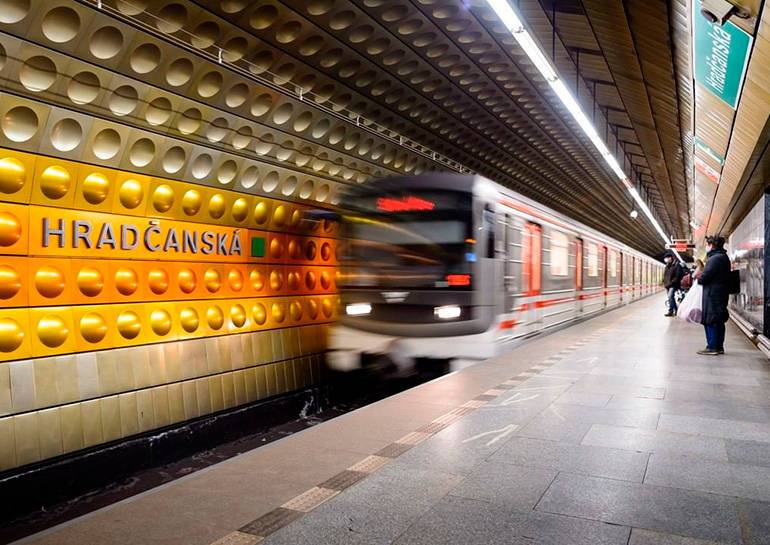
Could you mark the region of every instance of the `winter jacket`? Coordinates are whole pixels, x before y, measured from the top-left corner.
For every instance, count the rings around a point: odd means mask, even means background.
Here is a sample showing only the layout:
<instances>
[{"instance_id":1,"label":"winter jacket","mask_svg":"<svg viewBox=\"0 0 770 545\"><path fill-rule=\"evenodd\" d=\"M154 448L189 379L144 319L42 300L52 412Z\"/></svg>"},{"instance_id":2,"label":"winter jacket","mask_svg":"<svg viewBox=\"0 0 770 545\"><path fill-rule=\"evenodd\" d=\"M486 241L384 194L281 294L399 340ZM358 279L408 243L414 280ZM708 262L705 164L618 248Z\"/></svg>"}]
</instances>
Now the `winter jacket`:
<instances>
[{"instance_id":1,"label":"winter jacket","mask_svg":"<svg viewBox=\"0 0 770 545\"><path fill-rule=\"evenodd\" d=\"M683 275L682 269L677 261L672 261L665 266L663 282L666 289L674 288L678 289L680 286L680 282Z\"/></svg>"},{"instance_id":2,"label":"winter jacket","mask_svg":"<svg viewBox=\"0 0 770 545\"><path fill-rule=\"evenodd\" d=\"M702 305L703 309L701 324L708 324L725 323L728 319L728 288L731 265L729 257L724 249L717 249L709 252L705 266L699 281L703 288Z\"/></svg>"}]
</instances>

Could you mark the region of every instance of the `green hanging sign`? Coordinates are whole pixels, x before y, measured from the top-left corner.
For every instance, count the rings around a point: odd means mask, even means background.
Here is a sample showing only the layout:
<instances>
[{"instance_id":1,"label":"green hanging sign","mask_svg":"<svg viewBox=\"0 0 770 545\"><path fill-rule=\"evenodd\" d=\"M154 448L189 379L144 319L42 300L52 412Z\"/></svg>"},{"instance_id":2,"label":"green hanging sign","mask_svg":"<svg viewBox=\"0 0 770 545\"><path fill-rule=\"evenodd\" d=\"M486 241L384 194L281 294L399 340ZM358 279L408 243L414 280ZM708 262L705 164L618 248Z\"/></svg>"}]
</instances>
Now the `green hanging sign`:
<instances>
[{"instance_id":1,"label":"green hanging sign","mask_svg":"<svg viewBox=\"0 0 770 545\"><path fill-rule=\"evenodd\" d=\"M751 36L729 21L722 26L708 21L700 14L701 0L693 0L694 38L693 36L694 80L732 108L736 108L749 57L752 40Z\"/></svg>"},{"instance_id":2,"label":"green hanging sign","mask_svg":"<svg viewBox=\"0 0 770 545\"><path fill-rule=\"evenodd\" d=\"M720 166L724 164L724 158L709 146L697 136L695 136L694 141L696 147L700 149L709 156L717 162Z\"/></svg>"}]
</instances>

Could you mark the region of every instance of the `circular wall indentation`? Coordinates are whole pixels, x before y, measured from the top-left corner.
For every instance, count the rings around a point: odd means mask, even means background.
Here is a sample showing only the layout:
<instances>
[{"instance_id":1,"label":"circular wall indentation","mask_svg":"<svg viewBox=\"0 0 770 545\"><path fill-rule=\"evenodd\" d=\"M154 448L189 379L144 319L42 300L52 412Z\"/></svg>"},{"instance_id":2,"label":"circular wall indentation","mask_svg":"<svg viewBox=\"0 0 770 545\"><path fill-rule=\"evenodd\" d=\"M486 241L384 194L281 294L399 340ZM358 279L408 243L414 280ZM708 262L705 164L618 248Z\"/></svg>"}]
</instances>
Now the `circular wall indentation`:
<instances>
[{"instance_id":1,"label":"circular wall indentation","mask_svg":"<svg viewBox=\"0 0 770 545\"><path fill-rule=\"evenodd\" d=\"M208 208L209 215L214 219L220 219L224 214L226 206L226 201L223 195L217 193L212 196L209 201Z\"/></svg>"},{"instance_id":2,"label":"circular wall indentation","mask_svg":"<svg viewBox=\"0 0 770 545\"><path fill-rule=\"evenodd\" d=\"M75 75L70 81L67 88L67 97L74 103L80 105L88 104L94 101L97 97L101 89L99 79L95 73L84 71Z\"/></svg>"},{"instance_id":3,"label":"circular wall indentation","mask_svg":"<svg viewBox=\"0 0 770 545\"><path fill-rule=\"evenodd\" d=\"M79 123L75 119L64 118L55 123L50 132L50 137L51 143L58 151L65 152L71 151L78 147L82 141L83 133L82 129Z\"/></svg>"},{"instance_id":4,"label":"circular wall indentation","mask_svg":"<svg viewBox=\"0 0 770 545\"><path fill-rule=\"evenodd\" d=\"M30 10L30 0L0 0L0 23L7 24L12 24L20 22L26 17Z\"/></svg>"},{"instance_id":5,"label":"circular wall indentation","mask_svg":"<svg viewBox=\"0 0 770 545\"><path fill-rule=\"evenodd\" d=\"M214 330L219 330L223 326L224 322L224 316L222 310L217 306L212 306L207 309L206 314L206 319L209 327Z\"/></svg>"},{"instance_id":6,"label":"circular wall indentation","mask_svg":"<svg viewBox=\"0 0 770 545\"><path fill-rule=\"evenodd\" d=\"M242 290L244 282L244 278L242 273L237 269L231 269L228 273L227 278L228 284L231 290L238 292Z\"/></svg>"},{"instance_id":7,"label":"circular wall indentation","mask_svg":"<svg viewBox=\"0 0 770 545\"><path fill-rule=\"evenodd\" d=\"M233 326L239 328L244 326L246 322L247 316L246 312L243 306L238 304L236 304L231 307L230 312L230 320Z\"/></svg>"},{"instance_id":8,"label":"circular wall indentation","mask_svg":"<svg viewBox=\"0 0 770 545\"><path fill-rule=\"evenodd\" d=\"M197 179L202 179L210 175L213 167L213 159L209 154L204 153L194 158L192 166L192 175Z\"/></svg>"},{"instance_id":9,"label":"circular wall indentation","mask_svg":"<svg viewBox=\"0 0 770 545\"><path fill-rule=\"evenodd\" d=\"M214 269L207 269L204 274L204 284L207 290L211 293L218 292L221 288L222 282L220 273Z\"/></svg>"},{"instance_id":10,"label":"circular wall indentation","mask_svg":"<svg viewBox=\"0 0 770 545\"><path fill-rule=\"evenodd\" d=\"M149 0L116 0L116 6L118 10L122 13L126 15L133 16L138 15L147 10Z\"/></svg>"},{"instance_id":11,"label":"circular wall indentation","mask_svg":"<svg viewBox=\"0 0 770 545\"><path fill-rule=\"evenodd\" d=\"M249 282L253 290L259 292L264 288L264 275L260 271L255 269L249 273Z\"/></svg>"},{"instance_id":12,"label":"circular wall indentation","mask_svg":"<svg viewBox=\"0 0 770 545\"><path fill-rule=\"evenodd\" d=\"M177 275L177 281L179 288L183 293L188 294L192 293L196 289L197 280L195 272L188 268L184 268L179 271Z\"/></svg>"},{"instance_id":13,"label":"circular wall indentation","mask_svg":"<svg viewBox=\"0 0 770 545\"><path fill-rule=\"evenodd\" d=\"M237 173L237 164L232 160L228 159L222 163L219 167L217 171L217 179L220 184L227 184L231 182L235 177Z\"/></svg>"},{"instance_id":14,"label":"circular wall indentation","mask_svg":"<svg viewBox=\"0 0 770 545\"><path fill-rule=\"evenodd\" d=\"M188 83L192 77L194 70L194 65L188 58L179 58L170 63L166 71L166 82L175 87L184 85Z\"/></svg>"},{"instance_id":15,"label":"circular wall indentation","mask_svg":"<svg viewBox=\"0 0 770 545\"><path fill-rule=\"evenodd\" d=\"M202 204L202 196L200 192L191 188L190 190L186 191L182 200L182 208L185 214L189 216L193 216L199 212Z\"/></svg>"},{"instance_id":16,"label":"circular wall indentation","mask_svg":"<svg viewBox=\"0 0 770 545\"><path fill-rule=\"evenodd\" d=\"M223 78L220 72L214 71L210 71L201 78L197 86L197 91L200 96L204 98L210 98L216 95L221 89L223 82Z\"/></svg>"},{"instance_id":17,"label":"circular wall indentation","mask_svg":"<svg viewBox=\"0 0 770 545\"><path fill-rule=\"evenodd\" d=\"M121 336L129 340L136 338L141 331L141 321L138 315L132 311L122 311L117 318L117 327Z\"/></svg>"},{"instance_id":18,"label":"circular wall indentation","mask_svg":"<svg viewBox=\"0 0 770 545\"><path fill-rule=\"evenodd\" d=\"M225 98L225 102L228 107L235 108L239 107L244 104L248 96L248 86L244 83L238 83L228 90Z\"/></svg>"},{"instance_id":19,"label":"circular wall indentation","mask_svg":"<svg viewBox=\"0 0 770 545\"><path fill-rule=\"evenodd\" d=\"M111 159L117 155L120 149L121 139L119 133L113 129L109 128L100 131L93 140L92 150L95 156L102 160L107 160Z\"/></svg>"},{"instance_id":20,"label":"circular wall indentation","mask_svg":"<svg viewBox=\"0 0 770 545\"><path fill-rule=\"evenodd\" d=\"M157 97L150 101L145 112L145 120L151 125L157 126L165 124L171 118L172 112L172 105L169 99L165 97Z\"/></svg>"},{"instance_id":21,"label":"circular wall indentation","mask_svg":"<svg viewBox=\"0 0 770 545\"><path fill-rule=\"evenodd\" d=\"M283 276L281 272L274 270L269 273L269 284L270 290L275 292L280 290L283 286Z\"/></svg>"},{"instance_id":22,"label":"circular wall indentation","mask_svg":"<svg viewBox=\"0 0 770 545\"><path fill-rule=\"evenodd\" d=\"M138 207L142 202L144 195L144 190L141 183L134 179L128 179L123 181L119 189L119 198L122 205L128 209L133 209Z\"/></svg>"},{"instance_id":23,"label":"circular wall indentation","mask_svg":"<svg viewBox=\"0 0 770 545\"><path fill-rule=\"evenodd\" d=\"M25 60L19 72L19 82L28 90L34 92L41 92L50 88L56 80L57 76L57 68L54 62L48 57L41 55L29 57L26 61Z\"/></svg>"},{"instance_id":24,"label":"circular wall indentation","mask_svg":"<svg viewBox=\"0 0 770 545\"><path fill-rule=\"evenodd\" d=\"M281 193L286 196L291 195L295 191L298 182L296 176L289 176L282 184L281 189Z\"/></svg>"},{"instance_id":25,"label":"circular wall indentation","mask_svg":"<svg viewBox=\"0 0 770 545\"><path fill-rule=\"evenodd\" d=\"M171 331L172 325L172 319L169 313L162 309L155 309L150 315L150 326L154 333L159 336L165 336Z\"/></svg>"},{"instance_id":26,"label":"circular wall indentation","mask_svg":"<svg viewBox=\"0 0 770 545\"><path fill-rule=\"evenodd\" d=\"M162 184L157 186L153 193L152 198L153 207L160 213L165 213L172 208L174 200L174 193L172 187L167 184Z\"/></svg>"},{"instance_id":27,"label":"circular wall indentation","mask_svg":"<svg viewBox=\"0 0 770 545\"><path fill-rule=\"evenodd\" d=\"M285 304L281 303L273 303L271 306L271 314L273 318L276 322L281 323L285 320Z\"/></svg>"},{"instance_id":28,"label":"circular wall indentation","mask_svg":"<svg viewBox=\"0 0 770 545\"><path fill-rule=\"evenodd\" d=\"M0 265L0 299L5 300L11 299L13 297L20 291L22 286L21 277L18 271L11 267L4 265Z\"/></svg>"},{"instance_id":29,"label":"circular wall indentation","mask_svg":"<svg viewBox=\"0 0 770 545\"><path fill-rule=\"evenodd\" d=\"M155 154L155 145L152 140L145 138L140 138L132 145L129 154L129 160L132 165L136 167L144 167L150 164L154 158Z\"/></svg>"},{"instance_id":30,"label":"circular wall indentation","mask_svg":"<svg viewBox=\"0 0 770 545\"><path fill-rule=\"evenodd\" d=\"M192 31L193 37L190 39L193 46L201 49L205 49L213 45L219 39L220 29L218 25L213 21L208 20L202 22Z\"/></svg>"},{"instance_id":31,"label":"circular wall indentation","mask_svg":"<svg viewBox=\"0 0 770 545\"><path fill-rule=\"evenodd\" d=\"M68 170L60 166L53 165L46 168L41 175L39 180L41 192L47 197L51 199L58 199L67 194L72 184L72 176Z\"/></svg>"},{"instance_id":32,"label":"circular wall indentation","mask_svg":"<svg viewBox=\"0 0 770 545\"><path fill-rule=\"evenodd\" d=\"M287 102L279 106L273 113L273 120L277 125L281 125L287 122L291 117L293 113L294 109L292 104Z\"/></svg>"},{"instance_id":33,"label":"circular wall indentation","mask_svg":"<svg viewBox=\"0 0 770 545\"><path fill-rule=\"evenodd\" d=\"M245 220L248 215L249 203L247 199L243 198L239 198L234 201L231 212L233 219L237 222L241 222Z\"/></svg>"},{"instance_id":34,"label":"circular wall indentation","mask_svg":"<svg viewBox=\"0 0 770 545\"><path fill-rule=\"evenodd\" d=\"M104 201L108 195L110 182L105 176L99 173L91 173L84 179L81 190L84 198L89 204L97 205Z\"/></svg>"},{"instance_id":35,"label":"circular wall indentation","mask_svg":"<svg viewBox=\"0 0 770 545\"><path fill-rule=\"evenodd\" d=\"M43 317L38 321L37 328L38 337L43 344L50 348L56 348L65 342L69 334L69 330L66 325L63 319L58 316L51 314Z\"/></svg>"},{"instance_id":36,"label":"circular wall indentation","mask_svg":"<svg viewBox=\"0 0 770 545\"><path fill-rule=\"evenodd\" d=\"M206 131L206 138L211 142L219 142L227 136L229 128L227 120L222 117L216 117L209 125Z\"/></svg>"},{"instance_id":37,"label":"circular wall indentation","mask_svg":"<svg viewBox=\"0 0 770 545\"><path fill-rule=\"evenodd\" d=\"M259 303L255 303L252 308L252 314L254 322L258 325L262 325L266 322L267 316L266 310L263 304Z\"/></svg>"},{"instance_id":38,"label":"circular wall indentation","mask_svg":"<svg viewBox=\"0 0 770 545\"><path fill-rule=\"evenodd\" d=\"M43 266L36 271L34 278L35 287L38 293L44 297L49 298L54 298L62 294L66 285L65 276L58 268L51 266Z\"/></svg>"},{"instance_id":39,"label":"circular wall indentation","mask_svg":"<svg viewBox=\"0 0 770 545\"><path fill-rule=\"evenodd\" d=\"M158 268L154 268L148 274L148 285L153 294L158 295L164 294L168 290L170 283L169 275L165 270Z\"/></svg>"},{"instance_id":40,"label":"circular wall indentation","mask_svg":"<svg viewBox=\"0 0 770 545\"><path fill-rule=\"evenodd\" d=\"M249 42L242 36L236 36L231 38L224 44L223 51L223 59L228 62L234 63L243 58L248 50L249 46Z\"/></svg>"},{"instance_id":41,"label":"circular wall indentation","mask_svg":"<svg viewBox=\"0 0 770 545\"><path fill-rule=\"evenodd\" d=\"M267 4L259 7L253 12L249 20L249 25L256 30L263 30L275 23L279 15L278 10L274 5Z\"/></svg>"},{"instance_id":42,"label":"circular wall indentation","mask_svg":"<svg viewBox=\"0 0 770 545\"><path fill-rule=\"evenodd\" d=\"M31 108L24 106L16 106L7 111L3 117L0 126L5 136L10 140L17 142L25 142L29 140L36 134L38 127L38 119L37 115Z\"/></svg>"},{"instance_id":43,"label":"circular wall indentation","mask_svg":"<svg viewBox=\"0 0 770 545\"><path fill-rule=\"evenodd\" d=\"M272 95L265 93L263 93L254 98L251 105L250 111L253 116L259 117L267 113L272 105L273 101Z\"/></svg>"},{"instance_id":44,"label":"circular wall indentation","mask_svg":"<svg viewBox=\"0 0 770 545\"><path fill-rule=\"evenodd\" d=\"M312 180L306 180L300 188L299 193L299 197L303 199L308 199L312 194L314 188L314 184Z\"/></svg>"},{"instance_id":45,"label":"circular wall indentation","mask_svg":"<svg viewBox=\"0 0 770 545\"><path fill-rule=\"evenodd\" d=\"M134 294L137 290L139 286L139 279L137 274L133 269L126 267L121 267L116 271L114 279L115 279L115 287L120 294L127 296Z\"/></svg>"},{"instance_id":46,"label":"circular wall indentation","mask_svg":"<svg viewBox=\"0 0 770 545\"><path fill-rule=\"evenodd\" d=\"M192 308L188 307L183 309L180 313L180 323L185 332L192 333L198 329L199 323L199 317L197 311Z\"/></svg>"},{"instance_id":47,"label":"circular wall indentation","mask_svg":"<svg viewBox=\"0 0 770 545\"><path fill-rule=\"evenodd\" d=\"M260 201L254 208L254 219L255 223L259 224L263 224L268 218L268 205L264 201Z\"/></svg>"},{"instance_id":48,"label":"circular wall indentation","mask_svg":"<svg viewBox=\"0 0 770 545\"><path fill-rule=\"evenodd\" d=\"M172 3L164 6L158 13L158 18L156 22L156 26L161 32L168 33L173 33L179 31L185 24L188 15L185 7L180 4Z\"/></svg>"},{"instance_id":49,"label":"circular wall indentation","mask_svg":"<svg viewBox=\"0 0 770 545\"><path fill-rule=\"evenodd\" d=\"M173 146L166 151L162 160L162 167L165 172L169 174L174 174L180 171L184 166L186 159L186 154L184 150L181 146Z\"/></svg>"},{"instance_id":50,"label":"circular wall indentation","mask_svg":"<svg viewBox=\"0 0 770 545\"><path fill-rule=\"evenodd\" d=\"M278 185L279 181L279 176L278 172L274 171L270 171L263 179L262 187L265 192L271 192L275 190Z\"/></svg>"},{"instance_id":51,"label":"circular wall indentation","mask_svg":"<svg viewBox=\"0 0 770 545\"><path fill-rule=\"evenodd\" d=\"M240 183L242 187L248 189L252 187L257 183L258 179L259 172L256 166L253 165L246 168L240 178Z\"/></svg>"},{"instance_id":52,"label":"circular wall indentation","mask_svg":"<svg viewBox=\"0 0 770 545\"><path fill-rule=\"evenodd\" d=\"M131 53L129 61L130 66L137 74L146 74L156 69L161 59L161 50L154 44L150 43L146 43L139 46Z\"/></svg>"},{"instance_id":53,"label":"circular wall indentation","mask_svg":"<svg viewBox=\"0 0 770 545\"><path fill-rule=\"evenodd\" d=\"M99 295L102 291L104 287L104 278L102 274L98 269L91 267L84 267L78 272L76 281L79 291L84 295L88 297L93 297Z\"/></svg>"},{"instance_id":54,"label":"circular wall indentation","mask_svg":"<svg viewBox=\"0 0 770 545\"><path fill-rule=\"evenodd\" d=\"M25 336L25 334L20 324L11 318L2 318L0 321L0 352L9 353L14 351L21 346Z\"/></svg>"},{"instance_id":55,"label":"circular wall indentation","mask_svg":"<svg viewBox=\"0 0 770 545\"><path fill-rule=\"evenodd\" d=\"M236 132L233 136L231 141L232 145L235 149L245 149L251 143L252 137L252 129L248 126L241 126Z\"/></svg>"},{"instance_id":56,"label":"circular wall indentation","mask_svg":"<svg viewBox=\"0 0 770 545\"><path fill-rule=\"evenodd\" d=\"M135 88L128 85L122 85L113 91L109 99L109 107L112 113L119 116L124 116L133 112L138 103L138 94Z\"/></svg>"},{"instance_id":57,"label":"circular wall indentation","mask_svg":"<svg viewBox=\"0 0 770 545\"><path fill-rule=\"evenodd\" d=\"M63 6L59 6L48 12L44 17L42 22L41 29L45 37L51 41L57 43L64 43L69 41L76 37L80 29L80 18L77 12L73 9Z\"/></svg>"},{"instance_id":58,"label":"circular wall indentation","mask_svg":"<svg viewBox=\"0 0 770 545\"><path fill-rule=\"evenodd\" d=\"M197 108L189 108L182 113L177 122L177 129L183 134L187 135L195 133L201 127L202 114Z\"/></svg>"},{"instance_id":59,"label":"circular wall indentation","mask_svg":"<svg viewBox=\"0 0 770 545\"><path fill-rule=\"evenodd\" d=\"M0 212L0 247L8 247L13 245L18 242L21 237L22 231L21 221L15 215L9 212Z\"/></svg>"},{"instance_id":60,"label":"circular wall indentation","mask_svg":"<svg viewBox=\"0 0 770 545\"><path fill-rule=\"evenodd\" d=\"M328 197L330 193L330 186L327 184L323 184L318 190L316 197L317 202L325 202Z\"/></svg>"},{"instance_id":61,"label":"circular wall indentation","mask_svg":"<svg viewBox=\"0 0 770 545\"><path fill-rule=\"evenodd\" d=\"M13 194L20 190L24 186L26 179L26 168L24 164L16 158L10 157L5 157L0 160L0 193L9 194Z\"/></svg>"},{"instance_id":62,"label":"circular wall indentation","mask_svg":"<svg viewBox=\"0 0 770 545\"><path fill-rule=\"evenodd\" d=\"M91 35L89 43L89 51L97 58L105 60L116 56L120 51L123 45L123 35L118 29L112 26L106 26L99 29Z\"/></svg>"},{"instance_id":63,"label":"circular wall indentation","mask_svg":"<svg viewBox=\"0 0 770 545\"><path fill-rule=\"evenodd\" d=\"M108 331L108 327L104 319L100 314L93 312L89 312L82 316L79 323L79 331L81 336L88 342L93 344L101 342L105 338Z\"/></svg>"}]
</instances>

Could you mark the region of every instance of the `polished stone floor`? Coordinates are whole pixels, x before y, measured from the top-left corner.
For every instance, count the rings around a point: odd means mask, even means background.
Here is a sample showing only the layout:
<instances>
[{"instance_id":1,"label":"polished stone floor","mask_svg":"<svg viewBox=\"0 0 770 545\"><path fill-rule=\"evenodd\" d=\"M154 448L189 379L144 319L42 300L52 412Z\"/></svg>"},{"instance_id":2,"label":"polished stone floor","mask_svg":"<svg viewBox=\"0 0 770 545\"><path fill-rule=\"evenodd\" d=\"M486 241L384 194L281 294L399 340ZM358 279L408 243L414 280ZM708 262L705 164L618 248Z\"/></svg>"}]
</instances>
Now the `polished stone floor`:
<instances>
[{"instance_id":1,"label":"polished stone floor","mask_svg":"<svg viewBox=\"0 0 770 545\"><path fill-rule=\"evenodd\" d=\"M587 337L544 361L486 404L427 438L368 477L354 484L263 541L271 545L366 543L371 544L523 544L606 545L699 544L770 544L770 370L764 357L730 327L725 357L698 356L694 352L704 345L702 328L662 317L657 298L636 304L607 325L600 335Z\"/></svg>"},{"instance_id":2,"label":"polished stone floor","mask_svg":"<svg viewBox=\"0 0 770 545\"><path fill-rule=\"evenodd\" d=\"M770 545L770 365L734 326L728 327L725 357L698 356L694 352L705 345L702 328L664 317L661 296L653 297L530 342L492 360L475 365L322 424L25 540L37 544L153 544L218 545L431 544L697 545L718 544Z\"/></svg>"}]
</instances>

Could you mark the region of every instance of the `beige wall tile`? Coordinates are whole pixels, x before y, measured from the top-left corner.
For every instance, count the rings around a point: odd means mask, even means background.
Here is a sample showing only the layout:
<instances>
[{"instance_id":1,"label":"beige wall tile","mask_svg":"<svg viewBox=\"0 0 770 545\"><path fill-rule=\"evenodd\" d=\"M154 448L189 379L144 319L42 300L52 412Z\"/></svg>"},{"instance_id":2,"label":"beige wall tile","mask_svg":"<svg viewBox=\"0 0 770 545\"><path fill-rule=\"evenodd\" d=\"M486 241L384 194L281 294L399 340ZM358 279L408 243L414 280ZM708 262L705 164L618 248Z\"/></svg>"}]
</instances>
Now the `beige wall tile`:
<instances>
[{"instance_id":1,"label":"beige wall tile","mask_svg":"<svg viewBox=\"0 0 770 545\"><path fill-rule=\"evenodd\" d=\"M223 389L221 376L208 377L211 405L211 412L217 412L223 410L224 408Z\"/></svg>"},{"instance_id":2,"label":"beige wall tile","mask_svg":"<svg viewBox=\"0 0 770 545\"><path fill-rule=\"evenodd\" d=\"M61 413L60 408L56 407L39 411L39 439L41 459L45 459L60 455L64 453L64 448L62 436Z\"/></svg>"},{"instance_id":3,"label":"beige wall tile","mask_svg":"<svg viewBox=\"0 0 770 545\"><path fill-rule=\"evenodd\" d=\"M200 417L212 413L212 406L211 395L208 378L203 378L195 380L199 412Z\"/></svg>"},{"instance_id":4,"label":"beige wall tile","mask_svg":"<svg viewBox=\"0 0 770 545\"><path fill-rule=\"evenodd\" d=\"M233 380L233 373L225 373L220 375L221 379L223 396L223 408L228 409L233 407L236 405L235 394L235 390Z\"/></svg>"},{"instance_id":5,"label":"beige wall tile","mask_svg":"<svg viewBox=\"0 0 770 545\"><path fill-rule=\"evenodd\" d=\"M169 402L168 395L167 386L159 386L152 389L152 395L155 414L155 427L163 427L170 424Z\"/></svg>"},{"instance_id":6,"label":"beige wall tile","mask_svg":"<svg viewBox=\"0 0 770 545\"><path fill-rule=\"evenodd\" d=\"M162 344L146 346L146 349L149 355L150 375L151 385L156 386L167 383L166 372L166 367L164 347Z\"/></svg>"},{"instance_id":7,"label":"beige wall tile","mask_svg":"<svg viewBox=\"0 0 770 545\"><path fill-rule=\"evenodd\" d=\"M13 409L12 405L10 371L10 365L6 363L0 363L0 417L11 413Z\"/></svg>"},{"instance_id":8,"label":"beige wall tile","mask_svg":"<svg viewBox=\"0 0 770 545\"><path fill-rule=\"evenodd\" d=\"M103 436L100 401L97 399L81 402L81 413L83 434L84 446L88 447L99 444L103 442Z\"/></svg>"},{"instance_id":9,"label":"beige wall tile","mask_svg":"<svg viewBox=\"0 0 770 545\"><path fill-rule=\"evenodd\" d=\"M244 370L244 380L246 392L246 398L247 402L252 402L258 399L256 379L256 372L253 367Z\"/></svg>"},{"instance_id":10,"label":"beige wall tile","mask_svg":"<svg viewBox=\"0 0 770 545\"><path fill-rule=\"evenodd\" d=\"M77 361L75 355L66 355L55 357L56 367L56 380L59 399L61 403L69 403L81 400L79 386Z\"/></svg>"},{"instance_id":11,"label":"beige wall tile","mask_svg":"<svg viewBox=\"0 0 770 545\"><path fill-rule=\"evenodd\" d=\"M167 388L168 396L170 423L178 423L183 421L186 419L183 395L183 388L181 383L176 383L172 384L169 384Z\"/></svg>"},{"instance_id":12,"label":"beige wall tile","mask_svg":"<svg viewBox=\"0 0 770 545\"><path fill-rule=\"evenodd\" d=\"M185 416L186 419L190 419L198 417L200 414L199 405L197 395L196 381L193 380L182 383L183 400Z\"/></svg>"},{"instance_id":13,"label":"beige wall tile","mask_svg":"<svg viewBox=\"0 0 770 545\"><path fill-rule=\"evenodd\" d=\"M235 405L242 405L247 402L247 398L245 380L245 371L241 370L234 372L232 376L235 394Z\"/></svg>"},{"instance_id":14,"label":"beige wall tile","mask_svg":"<svg viewBox=\"0 0 770 545\"><path fill-rule=\"evenodd\" d=\"M75 355L77 366L78 383L81 399L86 399L99 397L100 393L97 362L95 353L84 353Z\"/></svg>"},{"instance_id":15,"label":"beige wall tile","mask_svg":"<svg viewBox=\"0 0 770 545\"><path fill-rule=\"evenodd\" d=\"M56 358L50 357L48 358L39 358L33 361L35 380L36 402L38 408L44 408L60 404L57 381L57 367Z\"/></svg>"},{"instance_id":16,"label":"beige wall tile","mask_svg":"<svg viewBox=\"0 0 770 545\"><path fill-rule=\"evenodd\" d=\"M84 447L84 441L82 419L82 412L80 403L74 403L60 407L60 416L62 431L62 440L64 452L67 453L76 451Z\"/></svg>"},{"instance_id":17,"label":"beige wall tile","mask_svg":"<svg viewBox=\"0 0 770 545\"><path fill-rule=\"evenodd\" d=\"M129 357L129 351L126 349L122 349L124 350L104 352L113 355L115 362L118 375L119 387L119 392L126 392L134 390L137 388L136 380L134 374L135 368ZM122 357L114 354L117 352L121 352L126 355Z\"/></svg>"},{"instance_id":18,"label":"beige wall tile","mask_svg":"<svg viewBox=\"0 0 770 545\"><path fill-rule=\"evenodd\" d=\"M285 362L277 362L274 366L276 377L276 393L280 394L287 391L287 384L285 372Z\"/></svg>"},{"instance_id":19,"label":"beige wall tile","mask_svg":"<svg viewBox=\"0 0 770 545\"><path fill-rule=\"evenodd\" d=\"M121 433L122 437L128 437L139 433L140 429L138 415L136 392L129 392L119 395L119 403L120 417Z\"/></svg>"},{"instance_id":20,"label":"beige wall tile","mask_svg":"<svg viewBox=\"0 0 770 545\"><path fill-rule=\"evenodd\" d=\"M108 351L103 351L96 354L96 358L99 380L100 391L102 396L111 395L121 391L120 378L118 367L118 360Z\"/></svg>"},{"instance_id":21,"label":"beige wall tile","mask_svg":"<svg viewBox=\"0 0 770 545\"><path fill-rule=\"evenodd\" d=\"M124 349L124 354L132 356L127 358L129 363L132 365L136 388L145 388L152 385L150 366L149 359L149 354L145 347L140 347L130 354L129 349Z\"/></svg>"},{"instance_id":22,"label":"beige wall tile","mask_svg":"<svg viewBox=\"0 0 770 545\"><path fill-rule=\"evenodd\" d=\"M34 371L34 367L31 360L10 362L11 395L13 410L15 413L32 410L36 407L35 396Z\"/></svg>"},{"instance_id":23,"label":"beige wall tile","mask_svg":"<svg viewBox=\"0 0 770 545\"><path fill-rule=\"evenodd\" d=\"M8 417L4 418L0 418L0 471L12 468L17 467L13 417Z\"/></svg>"},{"instance_id":24,"label":"beige wall tile","mask_svg":"<svg viewBox=\"0 0 770 545\"><path fill-rule=\"evenodd\" d=\"M105 397L100 399L101 417L103 437L104 443L122 438L122 432L119 399L117 395Z\"/></svg>"},{"instance_id":25,"label":"beige wall tile","mask_svg":"<svg viewBox=\"0 0 770 545\"><path fill-rule=\"evenodd\" d=\"M183 364L182 360L180 358L180 342L171 342L162 344L164 352L164 357L166 368L166 380L169 382L176 382L184 379L182 370Z\"/></svg>"},{"instance_id":26,"label":"beige wall tile","mask_svg":"<svg viewBox=\"0 0 770 545\"><path fill-rule=\"evenodd\" d=\"M15 444L16 448L16 461L19 466L38 461L41 457L40 453L38 415L36 411L20 415L13 416Z\"/></svg>"},{"instance_id":27,"label":"beige wall tile","mask_svg":"<svg viewBox=\"0 0 770 545\"><path fill-rule=\"evenodd\" d=\"M156 427L155 422L155 411L153 405L153 396L150 389L144 389L136 392L137 414L140 432L148 431Z\"/></svg>"},{"instance_id":28,"label":"beige wall tile","mask_svg":"<svg viewBox=\"0 0 770 545\"><path fill-rule=\"evenodd\" d=\"M267 383L267 365L261 365L254 368L256 380L257 394L257 398L261 399L265 398L269 396L269 389Z\"/></svg>"}]
</instances>

